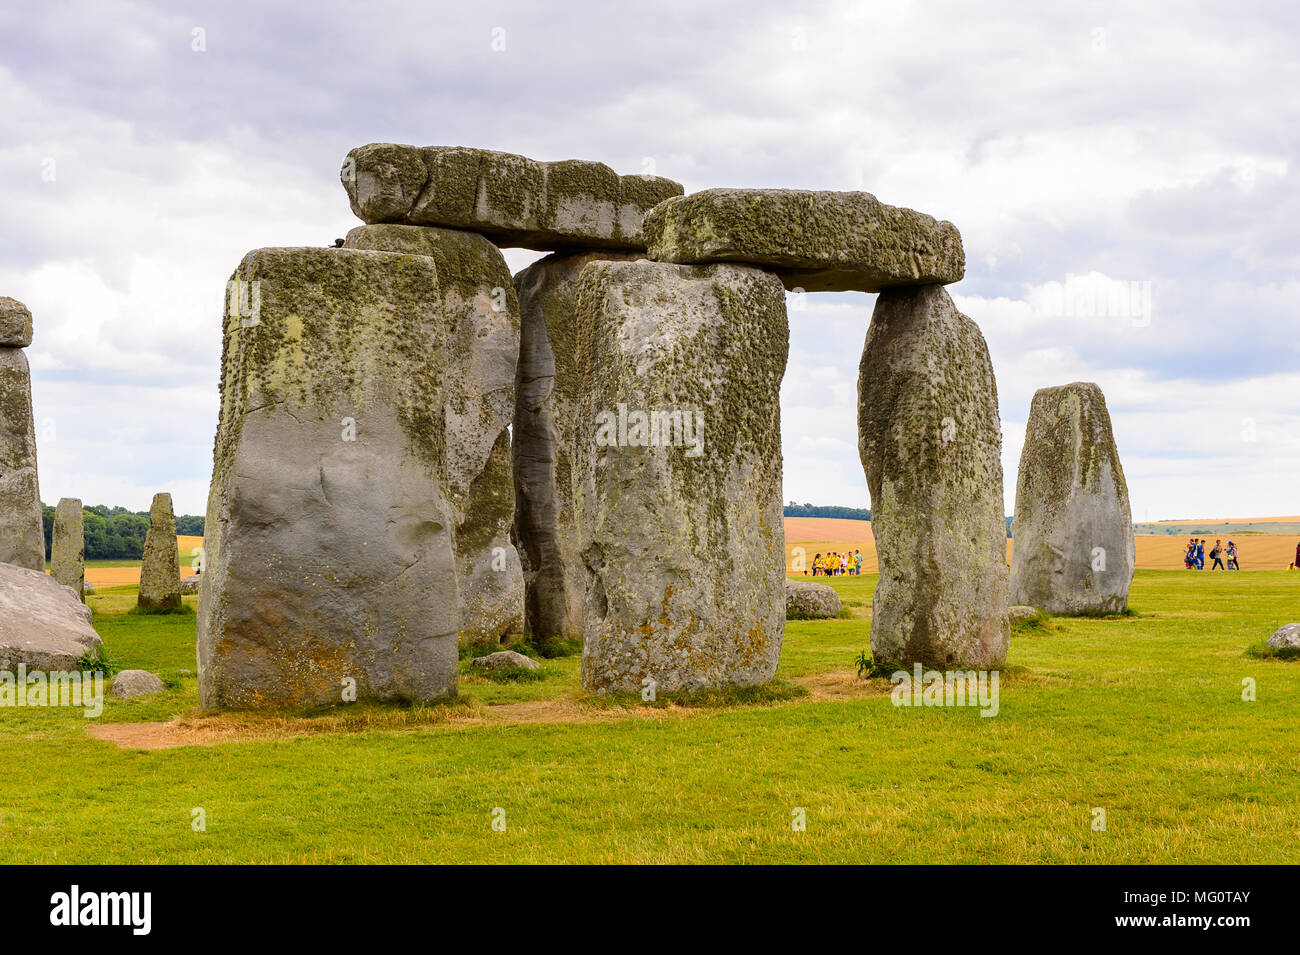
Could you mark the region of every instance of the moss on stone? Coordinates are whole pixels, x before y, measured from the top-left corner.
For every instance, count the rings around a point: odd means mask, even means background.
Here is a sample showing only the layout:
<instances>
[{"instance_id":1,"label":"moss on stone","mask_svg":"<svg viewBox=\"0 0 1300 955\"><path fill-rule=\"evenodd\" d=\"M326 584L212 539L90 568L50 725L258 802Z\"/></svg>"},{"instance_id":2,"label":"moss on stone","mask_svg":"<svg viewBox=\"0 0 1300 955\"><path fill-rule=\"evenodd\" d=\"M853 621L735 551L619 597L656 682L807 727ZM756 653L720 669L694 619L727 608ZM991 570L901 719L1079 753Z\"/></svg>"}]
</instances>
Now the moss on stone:
<instances>
[{"instance_id":1,"label":"moss on stone","mask_svg":"<svg viewBox=\"0 0 1300 955\"><path fill-rule=\"evenodd\" d=\"M548 250L579 247L645 249L640 220L659 200L683 193L680 184L655 176L619 176L602 163L574 160L545 163L508 153L460 147L421 147L373 144L351 151L346 169L355 166L353 180L344 179L354 212L368 223L393 222L470 229L488 235L500 244Z\"/></svg>"},{"instance_id":2,"label":"moss on stone","mask_svg":"<svg viewBox=\"0 0 1300 955\"><path fill-rule=\"evenodd\" d=\"M646 215L644 232L651 257L663 261L684 263L735 262L760 265L777 271L787 289L879 291L888 287L951 283L964 275L964 256L960 236L953 225L912 210L885 205L866 192L715 189L664 200Z\"/></svg>"}]
</instances>

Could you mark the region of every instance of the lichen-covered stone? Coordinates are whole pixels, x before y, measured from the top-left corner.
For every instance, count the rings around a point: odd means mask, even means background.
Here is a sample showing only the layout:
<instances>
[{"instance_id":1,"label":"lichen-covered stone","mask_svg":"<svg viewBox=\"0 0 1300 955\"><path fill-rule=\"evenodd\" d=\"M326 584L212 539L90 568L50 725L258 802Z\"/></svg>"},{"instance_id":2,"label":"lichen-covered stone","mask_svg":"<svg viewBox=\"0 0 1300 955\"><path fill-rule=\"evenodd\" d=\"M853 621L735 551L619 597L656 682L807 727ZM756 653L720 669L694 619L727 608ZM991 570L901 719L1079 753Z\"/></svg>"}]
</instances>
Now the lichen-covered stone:
<instances>
[{"instance_id":1,"label":"lichen-covered stone","mask_svg":"<svg viewBox=\"0 0 1300 955\"><path fill-rule=\"evenodd\" d=\"M1031 406L1018 474L1010 582L1011 600L1060 614L1124 612L1135 567L1135 549L1128 492L1103 393L1095 383L1077 382L1036 391Z\"/></svg>"},{"instance_id":2,"label":"lichen-covered stone","mask_svg":"<svg viewBox=\"0 0 1300 955\"><path fill-rule=\"evenodd\" d=\"M25 305L9 297L0 296L0 347L23 348L31 344L33 336L32 315Z\"/></svg>"},{"instance_id":3,"label":"lichen-covered stone","mask_svg":"<svg viewBox=\"0 0 1300 955\"><path fill-rule=\"evenodd\" d=\"M882 575L874 593L871 643L874 659L883 664L991 668L1005 662L1009 641L1000 433L996 386L986 344L976 324L957 310L943 287L889 289L879 296L866 337L859 378L859 449L871 497L872 523Z\"/></svg>"},{"instance_id":4,"label":"lichen-covered stone","mask_svg":"<svg viewBox=\"0 0 1300 955\"><path fill-rule=\"evenodd\" d=\"M154 495L150 511L150 524L145 541L137 605L142 611L151 612L178 610L182 605L174 512L170 493L160 492Z\"/></svg>"},{"instance_id":5,"label":"lichen-covered stone","mask_svg":"<svg viewBox=\"0 0 1300 955\"><path fill-rule=\"evenodd\" d=\"M447 347L455 357L456 388L448 391L445 411L447 496L455 514L454 547L459 573L459 590L462 607L460 641L467 644L502 644L523 633L524 587L521 559L511 538L515 496L510 468L510 427L513 417L520 334L520 308L511 276L500 250L482 235L453 229L385 224L358 227L348 233L344 248L406 253L433 258L437 272L441 307L453 336Z\"/></svg>"},{"instance_id":6,"label":"lichen-covered stone","mask_svg":"<svg viewBox=\"0 0 1300 955\"><path fill-rule=\"evenodd\" d=\"M1279 628L1265 641L1268 646L1281 649L1300 649L1300 623L1290 623Z\"/></svg>"},{"instance_id":7,"label":"lichen-covered stone","mask_svg":"<svg viewBox=\"0 0 1300 955\"><path fill-rule=\"evenodd\" d=\"M354 213L366 223L388 222L461 228L481 233L503 246L517 246L547 251L570 248L646 249L641 227L645 214L661 200L682 194L681 184L659 177L639 175L619 176L602 163L581 161L540 162L516 155L466 147L425 147L380 143L352 149L340 173Z\"/></svg>"},{"instance_id":8,"label":"lichen-covered stone","mask_svg":"<svg viewBox=\"0 0 1300 955\"><path fill-rule=\"evenodd\" d=\"M540 668L540 664L529 657L512 650L503 650L472 659L470 664L472 668L490 671L497 671L518 668L530 670L536 670Z\"/></svg>"},{"instance_id":9,"label":"lichen-covered stone","mask_svg":"<svg viewBox=\"0 0 1300 955\"><path fill-rule=\"evenodd\" d=\"M785 582L786 596L786 619L819 619L834 618L841 612L842 604L838 593L830 586L810 581L796 581L787 578Z\"/></svg>"},{"instance_id":10,"label":"lichen-covered stone","mask_svg":"<svg viewBox=\"0 0 1300 955\"><path fill-rule=\"evenodd\" d=\"M232 278L233 297L250 305L225 311L220 414L205 532L205 557L199 592L198 647L200 695L204 707L305 707L365 699L433 699L455 693L461 608L453 540L458 516L448 488L447 408L468 405L455 397L460 366L466 363L455 347L457 316L445 314L435 261L429 256L346 249L263 249L248 253Z\"/></svg>"},{"instance_id":11,"label":"lichen-covered stone","mask_svg":"<svg viewBox=\"0 0 1300 955\"><path fill-rule=\"evenodd\" d=\"M46 567L41 505L38 487L37 464L29 366L24 353L19 348L0 348L0 562L41 571Z\"/></svg>"},{"instance_id":12,"label":"lichen-covered stone","mask_svg":"<svg viewBox=\"0 0 1300 955\"><path fill-rule=\"evenodd\" d=\"M576 328L583 398L559 425L575 469L575 522L585 578L582 681L587 690L639 692L652 684L657 692L764 683L772 677L779 658L785 615L779 392L789 349L784 294L776 278L760 270L730 265L691 267L640 260L589 262L581 273Z\"/></svg>"},{"instance_id":13,"label":"lichen-covered stone","mask_svg":"<svg viewBox=\"0 0 1300 955\"><path fill-rule=\"evenodd\" d=\"M98 656L102 648L102 641L93 628L91 610L78 600L74 593L41 570L35 570L0 562L0 670L13 672L21 662L30 670L53 671L74 671L86 655Z\"/></svg>"},{"instance_id":14,"label":"lichen-covered stone","mask_svg":"<svg viewBox=\"0 0 1300 955\"><path fill-rule=\"evenodd\" d=\"M1013 605L1008 607L1008 621L1010 625L1014 626L1031 622L1037 618L1039 613L1038 609L1034 607L1026 605Z\"/></svg>"},{"instance_id":15,"label":"lichen-covered stone","mask_svg":"<svg viewBox=\"0 0 1300 955\"><path fill-rule=\"evenodd\" d=\"M82 501L72 498L61 498L56 508L53 522L50 567L50 573L58 582L73 589L84 600L85 595L84 562L85 541Z\"/></svg>"},{"instance_id":16,"label":"lichen-covered stone","mask_svg":"<svg viewBox=\"0 0 1300 955\"><path fill-rule=\"evenodd\" d=\"M166 690L166 685L157 675L145 670L137 669L119 671L114 677L111 686L111 691L114 696L123 699L130 699L157 694Z\"/></svg>"},{"instance_id":17,"label":"lichen-covered stone","mask_svg":"<svg viewBox=\"0 0 1300 955\"><path fill-rule=\"evenodd\" d=\"M788 290L876 292L889 287L955 283L964 276L964 254L960 234L953 224L909 209L885 205L869 193L771 189L712 189L663 201L646 216L644 229L651 259L677 263L738 262L758 265L775 272Z\"/></svg>"},{"instance_id":18,"label":"lichen-covered stone","mask_svg":"<svg viewBox=\"0 0 1300 955\"><path fill-rule=\"evenodd\" d=\"M580 273L588 263L599 260L632 261L635 253L601 252L553 253L521 271L514 279L520 306L521 330L512 449L515 492L515 532L524 566L527 632L538 642L581 639L583 626L582 593L584 585L574 516L575 471L571 444L559 425L572 417L572 408L583 400L585 381L579 362L583 344L577 334L576 315Z\"/></svg>"}]
</instances>

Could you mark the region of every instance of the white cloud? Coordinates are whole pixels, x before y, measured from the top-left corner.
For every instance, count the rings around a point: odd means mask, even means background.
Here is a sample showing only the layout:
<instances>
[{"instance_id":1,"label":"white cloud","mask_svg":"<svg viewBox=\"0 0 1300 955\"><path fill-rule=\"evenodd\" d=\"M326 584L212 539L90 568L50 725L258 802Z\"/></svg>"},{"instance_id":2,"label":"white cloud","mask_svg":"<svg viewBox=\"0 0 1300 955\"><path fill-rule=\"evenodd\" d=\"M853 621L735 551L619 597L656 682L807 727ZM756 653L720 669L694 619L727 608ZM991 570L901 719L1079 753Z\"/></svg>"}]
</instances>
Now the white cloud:
<instances>
[{"instance_id":1,"label":"white cloud","mask_svg":"<svg viewBox=\"0 0 1300 955\"><path fill-rule=\"evenodd\" d=\"M348 147L373 140L477 144L552 159L579 156L640 172L645 158L692 190L717 185L860 189L956 222L964 236L969 271L953 297L983 327L998 374L1009 504L1024 417L1035 388L1077 379L1097 380L1108 396L1138 515L1293 512L1295 480L1300 279L1295 128L1300 128L1300 14L1284 5L1239 9L1115 3L1059 7L937 2L826 2L797 10L775 3L570 4L563 18L534 4L485 2L451 16L433 5L378 3L363 17L341 0L296 9L237 2L194 15L161 4L115 1L0 10L0 193L8 227L0 238L0 291L32 306L37 338L30 352L37 414L57 422L57 440L40 445L42 492L144 508L155 489L172 489L181 510L201 510L215 421L220 309L225 280L249 248L328 243L354 224L336 173ZM867 505L856 449L856 368L874 299L863 295L813 296L791 316L791 359L783 394L787 500ZM1153 295L1150 325L1044 309L1045 298L1073 275L1090 284L1137 283ZM516 271L539 256L512 249L506 257ZM191 50L192 27L206 29L207 52ZM489 48L495 26L506 28L506 52ZM1244 419L1256 421L1255 442L1239 439ZM45 159L56 161L54 182L40 179Z\"/></svg>"}]
</instances>

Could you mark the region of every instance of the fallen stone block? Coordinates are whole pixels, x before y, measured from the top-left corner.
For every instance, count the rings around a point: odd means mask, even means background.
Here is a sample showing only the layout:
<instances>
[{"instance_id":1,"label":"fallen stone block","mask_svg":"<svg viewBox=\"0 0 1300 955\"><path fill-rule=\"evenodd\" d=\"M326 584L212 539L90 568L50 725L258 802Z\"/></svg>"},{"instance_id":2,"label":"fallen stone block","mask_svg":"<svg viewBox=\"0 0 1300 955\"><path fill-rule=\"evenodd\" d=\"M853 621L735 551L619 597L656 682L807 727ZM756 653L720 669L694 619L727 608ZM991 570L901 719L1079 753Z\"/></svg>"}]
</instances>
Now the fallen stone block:
<instances>
[{"instance_id":1,"label":"fallen stone block","mask_svg":"<svg viewBox=\"0 0 1300 955\"><path fill-rule=\"evenodd\" d=\"M157 694L166 690L166 685L158 676L148 671L137 669L121 671L114 676L111 687L112 695L122 699L130 699Z\"/></svg>"},{"instance_id":2,"label":"fallen stone block","mask_svg":"<svg viewBox=\"0 0 1300 955\"><path fill-rule=\"evenodd\" d=\"M954 283L963 277L965 260L960 234L952 224L915 211L883 204L869 193L771 189L713 189L665 200L646 216L644 231L651 259L681 263L733 262L757 265L776 273L788 290L877 292L891 287Z\"/></svg>"},{"instance_id":3,"label":"fallen stone block","mask_svg":"<svg viewBox=\"0 0 1300 955\"><path fill-rule=\"evenodd\" d=\"M497 671L513 668L521 668L529 670L536 670L540 668L540 664L529 657L512 650L504 650L471 659L470 667L490 671Z\"/></svg>"},{"instance_id":4,"label":"fallen stone block","mask_svg":"<svg viewBox=\"0 0 1300 955\"><path fill-rule=\"evenodd\" d=\"M842 605L839 595L832 587L809 581L797 581L787 578L785 583L786 595L786 619L817 619L834 618L841 612Z\"/></svg>"},{"instance_id":5,"label":"fallen stone block","mask_svg":"<svg viewBox=\"0 0 1300 955\"><path fill-rule=\"evenodd\" d=\"M0 670L13 672L21 663L29 670L70 672L78 669L83 657L100 655L103 642L92 627L92 612L71 590L43 572L0 562Z\"/></svg>"},{"instance_id":6,"label":"fallen stone block","mask_svg":"<svg viewBox=\"0 0 1300 955\"><path fill-rule=\"evenodd\" d=\"M1281 627L1272 634L1265 643L1269 646L1276 648L1283 648L1300 649L1300 623L1291 623Z\"/></svg>"},{"instance_id":7,"label":"fallen stone block","mask_svg":"<svg viewBox=\"0 0 1300 955\"><path fill-rule=\"evenodd\" d=\"M646 213L664 198L682 195L682 185L660 177L639 175L620 176L604 164L577 160L540 162L512 154L462 147L424 147L379 143L352 149L345 161L340 175L354 213L366 223L400 223L458 228L481 233L499 244L548 251L569 248L613 248L645 250L641 224Z\"/></svg>"},{"instance_id":8,"label":"fallen stone block","mask_svg":"<svg viewBox=\"0 0 1300 955\"><path fill-rule=\"evenodd\" d=\"M1013 626L1020 624L1027 623L1037 618L1038 614L1038 610L1034 607L1025 605L1013 605L1008 607L1008 623Z\"/></svg>"}]
</instances>

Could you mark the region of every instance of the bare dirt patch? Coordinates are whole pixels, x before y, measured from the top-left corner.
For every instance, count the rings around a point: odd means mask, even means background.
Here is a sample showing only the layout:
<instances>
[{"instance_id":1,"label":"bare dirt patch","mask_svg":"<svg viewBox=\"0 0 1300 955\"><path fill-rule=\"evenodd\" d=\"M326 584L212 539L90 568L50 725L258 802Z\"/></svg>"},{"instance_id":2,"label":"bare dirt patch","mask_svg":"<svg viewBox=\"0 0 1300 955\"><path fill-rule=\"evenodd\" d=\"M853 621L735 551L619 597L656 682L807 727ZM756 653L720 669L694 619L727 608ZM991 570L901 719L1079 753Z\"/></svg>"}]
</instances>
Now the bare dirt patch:
<instances>
[{"instance_id":1,"label":"bare dirt patch","mask_svg":"<svg viewBox=\"0 0 1300 955\"><path fill-rule=\"evenodd\" d=\"M460 727L499 724L561 723L600 723L634 719L658 720L681 717L701 712L687 707L598 707L571 699L552 699L488 706L475 704L431 708L418 714L395 711L389 716L371 713L361 717L334 715L314 718L262 717L247 713L193 717L179 716L165 722L116 723L94 724L87 727L89 735L127 749L154 750L191 746L210 746L253 741L293 739L308 736L379 730L419 729L440 726Z\"/></svg>"},{"instance_id":2,"label":"bare dirt patch","mask_svg":"<svg viewBox=\"0 0 1300 955\"><path fill-rule=\"evenodd\" d=\"M859 677L855 671L849 670L813 674L796 678L791 681L798 684L809 690L814 701L835 701L884 696L888 696L891 688L889 682L882 680L867 680Z\"/></svg>"}]
</instances>

